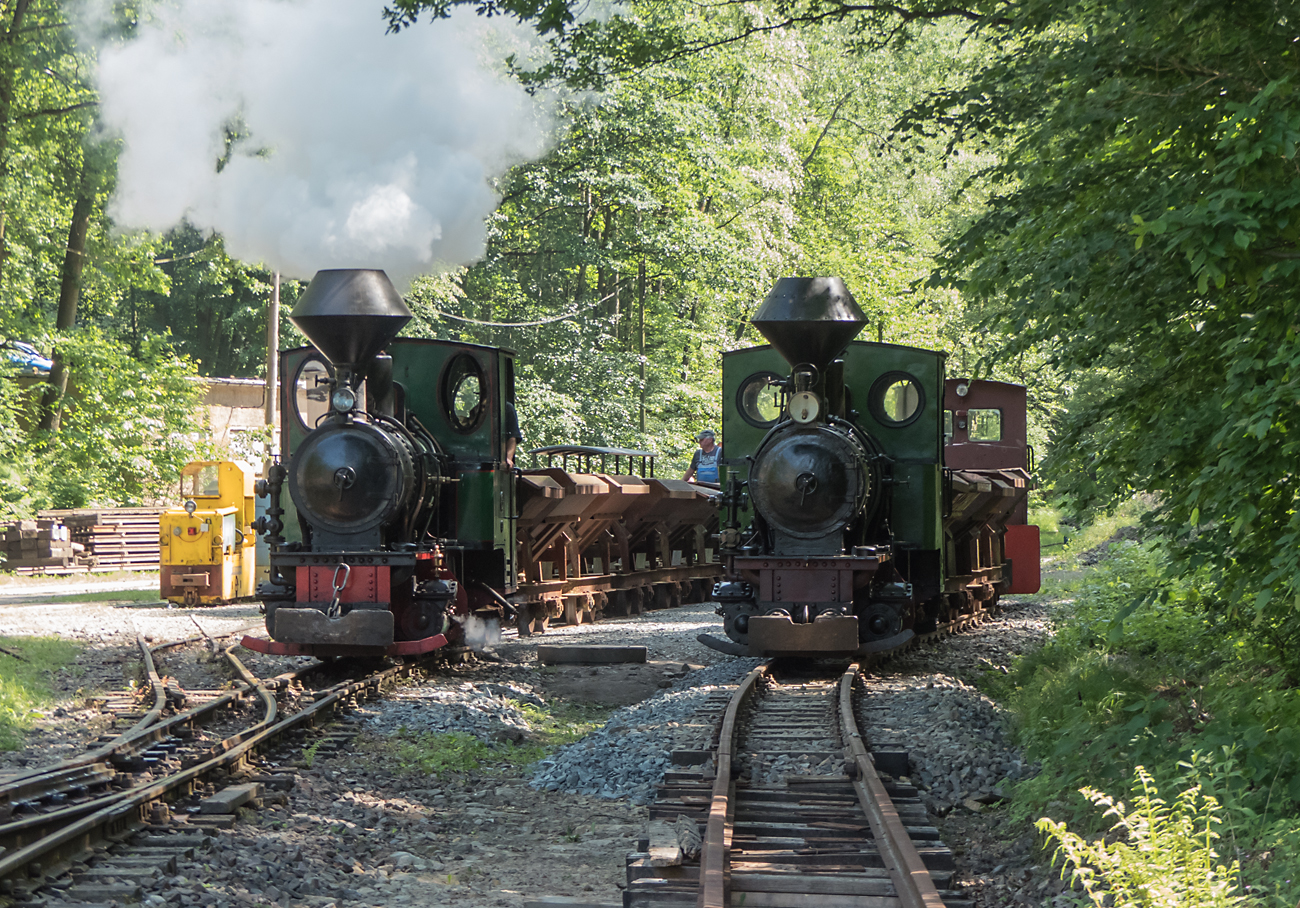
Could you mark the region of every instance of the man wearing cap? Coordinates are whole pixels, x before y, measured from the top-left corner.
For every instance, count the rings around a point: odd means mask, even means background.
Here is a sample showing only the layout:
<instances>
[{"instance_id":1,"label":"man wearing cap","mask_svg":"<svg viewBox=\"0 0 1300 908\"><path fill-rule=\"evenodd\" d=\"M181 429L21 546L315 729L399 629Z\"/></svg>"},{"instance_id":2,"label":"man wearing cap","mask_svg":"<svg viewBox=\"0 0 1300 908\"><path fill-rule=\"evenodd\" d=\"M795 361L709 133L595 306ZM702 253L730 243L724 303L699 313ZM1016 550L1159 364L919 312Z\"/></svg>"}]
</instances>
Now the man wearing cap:
<instances>
[{"instance_id":1,"label":"man wearing cap","mask_svg":"<svg viewBox=\"0 0 1300 908\"><path fill-rule=\"evenodd\" d=\"M708 428L699 433L698 439L700 446L694 453L690 466L685 475L683 480L720 484L720 468L721 448L715 444L715 433Z\"/></svg>"}]
</instances>

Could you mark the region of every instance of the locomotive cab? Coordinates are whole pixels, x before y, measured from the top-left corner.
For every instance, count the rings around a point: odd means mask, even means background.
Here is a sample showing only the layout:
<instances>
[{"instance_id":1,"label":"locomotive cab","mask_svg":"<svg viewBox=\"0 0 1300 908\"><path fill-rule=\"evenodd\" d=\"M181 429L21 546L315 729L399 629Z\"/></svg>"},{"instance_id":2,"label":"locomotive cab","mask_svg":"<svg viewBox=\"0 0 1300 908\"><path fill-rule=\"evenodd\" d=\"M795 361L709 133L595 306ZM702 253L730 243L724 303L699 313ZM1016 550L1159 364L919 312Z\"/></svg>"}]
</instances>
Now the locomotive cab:
<instances>
[{"instance_id":1,"label":"locomotive cab","mask_svg":"<svg viewBox=\"0 0 1300 908\"><path fill-rule=\"evenodd\" d=\"M1028 523L1028 496L1022 492L1032 486L1033 450L1027 439L1027 389L1021 385L989 380L953 379L946 380L944 405L945 461L950 471L954 505L951 524L974 524L973 515L982 514L977 528L967 534L974 544L954 544L949 550L948 576L995 586L998 593L1034 593L1039 590L1041 553L1039 528ZM958 491L974 481L989 484L981 503ZM1013 490L1012 494L992 495L996 491Z\"/></svg>"},{"instance_id":2,"label":"locomotive cab","mask_svg":"<svg viewBox=\"0 0 1300 908\"><path fill-rule=\"evenodd\" d=\"M1038 586L1037 529L1024 521L1033 458L1025 442L1025 388L989 381L944 381L945 354L899 345L855 341L866 318L837 278L785 278L768 294L752 322L772 344L723 354L723 421L728 478L721 501L726 509L720 539L726 578L714 590L727 640L701 634L701 643L736 655L848 655L893 650L916 636L985 612L1005 592L1033 592Z\"/></svg>"}]
</instances>

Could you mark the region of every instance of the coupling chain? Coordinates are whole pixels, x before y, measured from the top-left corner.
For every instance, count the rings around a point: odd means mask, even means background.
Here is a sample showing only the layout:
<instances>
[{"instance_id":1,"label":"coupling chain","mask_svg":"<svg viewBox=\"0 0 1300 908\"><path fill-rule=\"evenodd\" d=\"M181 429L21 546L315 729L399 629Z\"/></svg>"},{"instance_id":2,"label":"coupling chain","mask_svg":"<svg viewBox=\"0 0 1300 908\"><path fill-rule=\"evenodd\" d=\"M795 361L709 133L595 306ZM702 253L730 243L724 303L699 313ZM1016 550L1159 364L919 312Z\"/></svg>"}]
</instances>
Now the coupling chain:
<instances>
[{"instance_id":1,"label":"coupling chain","mask_svg":"<svg viewBox=\"0 0 1300 908\"><path fill-rule=\"evenodd\" d=\"M350 565L345 562L340 562L337 566L333 576L332 585L334 595L327 609L327 618L341 618L341 593L348 583L350 576ZM343 575L340 581L340 571Z\"/></svg>"}]
</instances>

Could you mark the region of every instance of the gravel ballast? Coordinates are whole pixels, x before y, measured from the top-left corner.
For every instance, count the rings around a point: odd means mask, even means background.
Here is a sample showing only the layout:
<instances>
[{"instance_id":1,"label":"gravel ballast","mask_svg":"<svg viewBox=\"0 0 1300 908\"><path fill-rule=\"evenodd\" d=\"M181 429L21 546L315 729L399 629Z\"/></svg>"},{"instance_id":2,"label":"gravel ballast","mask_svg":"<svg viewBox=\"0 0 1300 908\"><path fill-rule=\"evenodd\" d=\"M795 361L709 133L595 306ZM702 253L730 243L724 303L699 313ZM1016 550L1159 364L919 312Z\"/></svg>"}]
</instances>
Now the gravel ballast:
<instances>
[{"instance_id":1,"label":"gravel ballast","mask_svg":"<svg viewBox=\"0 0 1300 908\"><path fill-rule=\"evenodd\" d=\"M518 638L511 630L472 665L451 665L361 710L362 740L401 734L464 732L492 744L525 741L534 733L522 703L545 709L557 699L608 704L611 711L603 726L527 769L417 776L391 765L390 750L372 751L363 743L317 760L283 806L272 805L218 834L219 848L146 892L147 904L317 906L458 904L464 908L520 908L525 900L553 894L603 903L619 903L624 854L644 829L646 802L675 749L690 749L707 723L697 721L697 709L709 709L757 662L716 653L695 642L696 633L721 633L712 605L704 604ZM973 800L1033 771L1010 743L1003 712L973 686L982 672L1000 668L1050 632L1046 605L1012 601L1002 616L934 646L920 647L874 670L862 702L881 731L873 742L902 745L911 756L913 777L949 842L965 847L958 868L978 906L1051 905L1060 888L1031 838L1000 825L1006 812ZM0 634L66 633L89 645L83 659L113 658L104 679L120 689L137 632L163 639L195 635L194 617L213 636L261 623L255 604L187 611L126 604L27 601L0 607ZM648 649L645 665L542 667L534 652L539 644L642 645ZM52 717L22 756L39 763L59 725Z\"/></svg>"},{"instance_id":2,"label":"gravel ballast","mask_svg":"<svg viewBox=\"0 0 1300 908\"><path fill-rule=\"evenodd\" d=\"M601 727L579 741L565 747L538 764L530 784L536 789L597 796L610 799L627 797L637 804L648 803L669 765L672 750L702 748L708 743L697 736L683 737L683 728L714 692L728 691L761 660L737 659L691 673L676 686L644 702L618 711Z\"/></svg>"}]
</instances>

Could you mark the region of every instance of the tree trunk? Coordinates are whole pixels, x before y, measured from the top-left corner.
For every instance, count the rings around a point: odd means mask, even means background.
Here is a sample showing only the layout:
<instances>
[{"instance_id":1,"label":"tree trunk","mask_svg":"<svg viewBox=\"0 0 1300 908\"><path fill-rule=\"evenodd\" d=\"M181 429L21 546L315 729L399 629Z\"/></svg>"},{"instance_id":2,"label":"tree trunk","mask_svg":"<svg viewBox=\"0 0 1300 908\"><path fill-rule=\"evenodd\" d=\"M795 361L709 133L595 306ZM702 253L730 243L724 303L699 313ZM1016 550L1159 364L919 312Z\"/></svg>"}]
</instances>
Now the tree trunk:
<instances>
[{"instance_id":1,"label":"tree trunk","mask_svg":"<svg viewBox=\"0 0 1300 908\"><path fill-rule=\"evenodd\" d=\"M60 332L68 331L75 326L89 224L95 201L94 181L88 178L89 163L83 163L82 185L74 205L72 219L69 231L58 306L56 329ZM69 372L61 350L56 348L48 385L43 396L40 430L57 434L61 424L62 402L68 386Z\"/></svg>"},{"instance_id":2,"label":"tree trunk","mask_svg":"<svg viewBox=\"0 0 1300 908\"><path fill-rule=\"evenodd\" d=\"M576 284L573 296L575 305L580 304L584 298L587 284L587 265L584 263L578 267L576 280Z\"/></svg>"},{"instance_id":3,"label":"tree trunk","mask_svg":"<svg viewBox=\"0 0 1300 908\"><path fill-rule=\"evenodd\" d=\"M13 107L15 88L15 65L13 61L13 48L21 31L30 0L17 0L9 26L3 36L5 65L0 71L0 196L2 196L8 173L7 148L13 114ZM0 211L0 274L2 274L7 254L5 240L5 212Z\"/></svg>"},{"instance_id":4,"label":"tree trunk","mask_svg":"<svg viewBox=\"0 0 1300 908\"><path fill-rule=\"evenodd\" d=\"M680 378L684 382L688 381L691 355L691 344L689 340L683 344ZM698 297L692 297L689 319L693 329L689 336L695 336L698 332L698 318L699 302Z\"/></svg>"}]
</instances>

